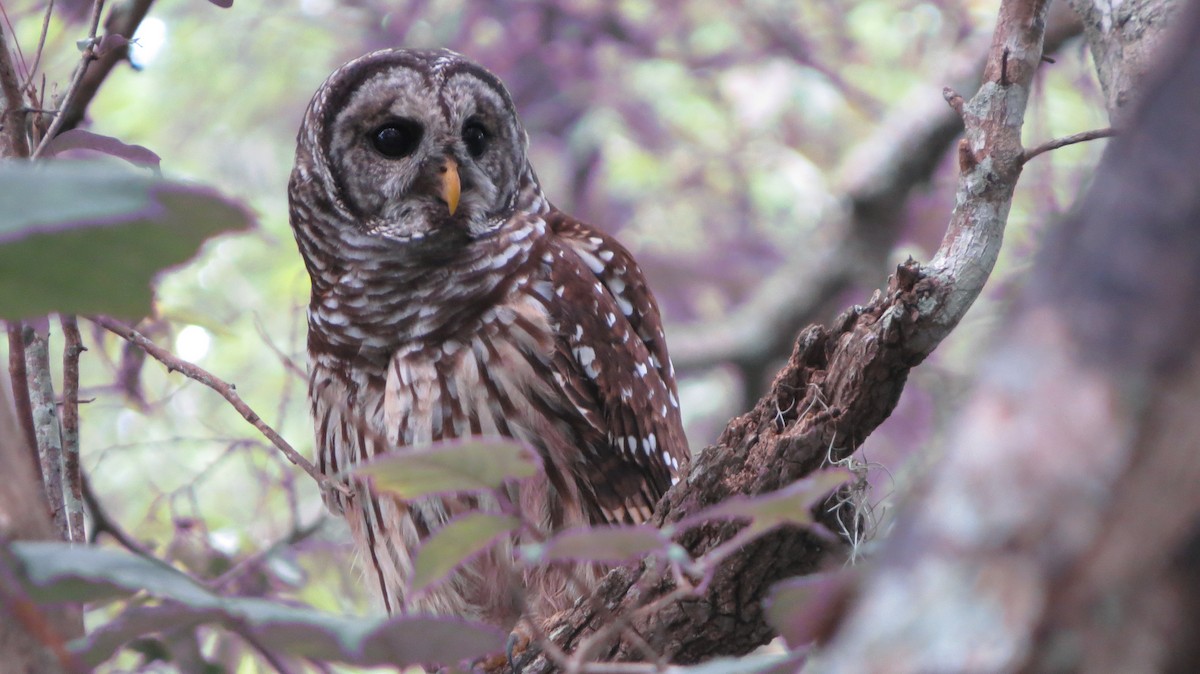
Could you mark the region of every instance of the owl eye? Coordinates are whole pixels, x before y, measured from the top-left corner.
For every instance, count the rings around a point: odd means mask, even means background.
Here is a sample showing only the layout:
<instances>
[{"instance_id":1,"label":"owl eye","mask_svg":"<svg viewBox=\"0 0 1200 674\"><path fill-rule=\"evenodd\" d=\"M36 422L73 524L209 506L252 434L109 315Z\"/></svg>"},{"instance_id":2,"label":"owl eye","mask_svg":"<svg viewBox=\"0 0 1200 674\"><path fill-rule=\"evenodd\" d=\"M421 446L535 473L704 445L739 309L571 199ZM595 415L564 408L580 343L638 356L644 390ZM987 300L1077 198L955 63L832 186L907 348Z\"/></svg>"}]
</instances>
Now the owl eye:
<instances>
[{"instance_id":1,"label":"owl eye","mask_svg":"<svg viewBox=\"0 0 1200 674\"><path fill-rule=\"evenodd\" d=\"M408 119L397 119L377 128L369 134L370 140L374 148L386 157L396 159L408 156L416 150L421 140L423 133L423 128L418 122Z\"/></svg>"},{"instance_id":2,"label":"owl eye","mask_svg":"<svg viewBox=\"0 0 1200 674\"><path fill-rule=\"evenodd\" d=\"M469 119L463 127L462 137L468 152L472 157L477 158L484 153L488 139L488 132L480 121L473 119Z\"/></svg>"}]
</instances>

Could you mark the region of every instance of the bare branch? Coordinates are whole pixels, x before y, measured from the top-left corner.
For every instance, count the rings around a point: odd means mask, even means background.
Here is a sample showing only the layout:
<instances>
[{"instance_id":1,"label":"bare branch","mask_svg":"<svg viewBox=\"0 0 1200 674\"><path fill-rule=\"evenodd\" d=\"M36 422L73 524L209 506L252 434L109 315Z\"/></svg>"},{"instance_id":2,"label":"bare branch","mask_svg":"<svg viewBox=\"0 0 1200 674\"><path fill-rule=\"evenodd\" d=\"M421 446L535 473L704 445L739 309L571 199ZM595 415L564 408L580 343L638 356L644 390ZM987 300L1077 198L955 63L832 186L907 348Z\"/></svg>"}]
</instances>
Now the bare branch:
<instances>
[{"instance_id":1,"label":"bare branch","mask_svg":"<svg viewBox=\"0 0 1200 674\"><path fill-rule=\"evenodd\" d=\"M29 68L26 79L21 88L23 92L28 89L40 65L42 54L48 34L50 20L54 9L55 0L48 0L39 37L38 45L36 50L34 59Z\"/></svg>"},{"instance_id":2,"label":"bare branch","mask_svg":"<svg viewBox=\"0 0 1200 674\"><path fill-rule=\"evenodd\" d=\"M1118 133L1112 127L1102 129L1087 131L1052 140L1025 151L1022 158L1022 164L1041 154L1070 145L1093 140L1112 137Z\"/></svg>"},{"instance_id":3,"label":"bare branch","mask_svg":"<svg viewBox=\"0 0 1200 674\"><path fill-rule=\"evenodd\" d=\"M224 398L252 425L261 433L293 463L302 469L323 489L333 489L348 492L345 486L320 474L310 461L300 454L241 399L232 385L194 364L180 359L122 322L103 316L92 316L89 320L132 343L163 364L171 371L176 371L214 390Z\"/></svg>"},{"instance_id":4,"label":"bare branch","mask_svg":"<svg viewBox=\"0 0 1200 674\"><path fill-rule=\"evenodd\" d=\"M897 223L908 195L919 185L927 184L939 162L964 127L961 115L932 94L948 82L950 90L969 93L978 90L985 63L980 57L987 45L969 40L950 58L946 72L915 88L916 94L899 101L878 124L878 131L861 140L845 156L837 173L841 176L837 197L847 208L824 227L840 236L819 258L786 263L729 316L718 324L670 327L671 356L677 369L686 371L731 362L742 370L747 380L755 383L789 353L793 338L804 326L823 317L825 304L851 286L875 287L882 275L880 270L900 230ZM1083 30L1077 16L1060 0L1053 5L1046 26L1046 51L1056 50Z\"/></svg>"},{"instance_id":5,"label":"bare branch","mask_svg":"<svg viewBox=\"0 0 1200 674\"><path fill-rule=\"evenodd\" d=\"M60 320L64 336L63 359L63 384L61 421L63 442L65 491L64 498L70 535L69 540L83 542L86 537L84 528L80 457L79 404L79 357L87 349L83 346L75 315L61 315Z\"/></svg>"},{"instance_id":6,"label":"bare branch","mask_svg":"<svg viewBox=\"0 0 1200 674\"><path fill-rule=\"evenodd\" d=\"M60 123L58 131L75 128L83 119L87 108L105 79L115 66L127 58L128 44L105 50L102 54L95 56L78 83L75 94L69 101L64 99L55 121ZM104 29L105 35L116 35L131 39L152 5L153 0L133 0L116 4L105 21ZM41 145L45 144L54 134L48 133L43 136Z\"/></svg>"},{"instance_id":7,"label":"bare branch","mask_svg":"<svg viewBox=\"0 0 1200 674\"><path fill-rule=\"evenodd\" d=\"M24 106L20 85L12 60L4 28L0 26L0 93L3 97L3 103L0 107L0 126L4 130L0 140L0 157L24 157L29 155L28 139L25 134L24 118L20 113Z\"/></svg>"},{"instance_id":8,"label":"bare branch","mask_svg":"<svg viewBox=\"0 0 1200 674\"><path fill-rule=\"evenodd\" d=\"M686 479L671 489L659 505L653 522L660 525L679 522L708 504L739 494L759 494L779 488L853 452L893 410L910 368L921 362L959 322L981 290L998 255L1009 206L1021 168L1020 131L1034 73L1040 62L1047 1L1009 0L1002 4L982 87L964 107L966 147L975 161L959 180L957 205L940 249L930 265L901 264L887 286L865 306L849 309L828 328L813 325L802 333L786 366L777 375L769 393L748 413L732 421L716 444L699 453ZM739 548L717 569L701 597L692 595L644 615L635 615L641 605L677 591L669 577L638 587L652 569L646 565L613 570L596 591L601 601L583 602L547 630L567 653L604 626L592 606L612 606L615 615L633 614L632 627L649 645L675 663L695 662L720 654L743 654L771 637L763 618L761 601L773 581L815 570L830 544L802 530L782 529ZM711 523L682 532L676 539L695 559L733 539L740 529L735 524ZM622 638L597 656L605 660L636 661L641 650L632 640ZM556 663L533 653L522 672L553 672Z\"/></svg>"},{"instance_id":9,"label":"bare branch","mask_svg":"<svg viewBox=\"0 0 1200 674\"><path fill-rule=\"evenodd\" d=\"M74 104L84 77L90 64L95 58L96 37L100 19L104 4L104 0L93 0L92 13L86 46L83 50L83 54L59 106L60 114L55 116L46 132L30 156L36 159L44 152L49 143L63 127L65 116L62 112Z\"/></svg>"},{"instance_id":10,"label":"bare branch","mask_svg":"<svg viewBox=\"0 0 1200 674\"><path fill-rule=\"evenodd\" d=\"M14 400L14 406L18 421L26 440L29 455L36 470L40 481L44 480L37 452L36 433L33 422L32 409L29 393L23 334L23 325L21 321L11 321L6 324L9 348L9 372Z\"/></svg>"},{"instance_id":11,"label":"bare branch","mask_svg":"<svg viewBox=\"0 0 1200 674\"><path fill-rule=\"evenodd\" d=\"M1180 32L1146 82L1142 102L1109 148L1079 206L1049 227L1041 256L981 367L983 374L945 444L898 519L906 523L885 544L821 659L826 671L867 671L886 663L893 672L964 671L1196 671L1200 624L1196 526L1200 517L1197 403L1200 399L1200 325L1194 312L1200 301L1200 176L1193 167L1200 145L1200 5L1181 12Z\"/></svg>"},{"instance_id":12,"label":"bare branch","mask_svg":"<svg viewBox=\"0 0 1200 674\"><path fill-rule=\"evenodd\" d=\"M38 452L40 459L46 494L54 521L57 526L62 540L70 540L70 532L67 520L62 478L64 465L62 432L50 372L48 339L40 334L31 326L27 324L23 326L22 337L25 351L29 393Z\"/></svg>"}]
</instances>

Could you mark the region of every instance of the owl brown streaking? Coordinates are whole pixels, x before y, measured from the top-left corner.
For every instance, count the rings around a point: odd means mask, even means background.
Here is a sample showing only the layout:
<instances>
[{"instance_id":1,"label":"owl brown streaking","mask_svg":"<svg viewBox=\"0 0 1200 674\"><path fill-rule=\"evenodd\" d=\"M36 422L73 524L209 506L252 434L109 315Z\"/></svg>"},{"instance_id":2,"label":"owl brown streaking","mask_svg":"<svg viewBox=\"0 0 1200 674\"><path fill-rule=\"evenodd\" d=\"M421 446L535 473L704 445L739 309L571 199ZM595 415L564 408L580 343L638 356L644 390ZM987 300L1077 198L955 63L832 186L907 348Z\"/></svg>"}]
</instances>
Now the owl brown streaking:
<instances>
[{"instance_id":1,"label":"owl brown streaking","mask_svg":"<svg viewBox=\"0 0 1200 674\"><path fill-rule=\"evenodd\" d=\"M312 99L299 133L296 163L289 185L290 219L312 283L309 317L310 390L320 470L331 475L376 455L473 435L514 437L533 445L543 458L544 474L507 489L525 518L548 532L579 525L644 522L688 460L674 377L655 300L631 255L611 237L555 209L543 195L526 155L527 138L506 88L492 73L451 51L378 51L350 62L333 73ZM422 598L405 595L416 547L447 520L468 510L495 508L485 497L400 501L355 482L351 498L335 496L329 506L343 513L388 611L460 615L511 627L522 611L542 620L570 605L583 587L566 581L563 569L518 572L513 556L514 541L503 541ZM585 585L596 582L601 568L575 568Z\"/></svg>"}]
</instances>

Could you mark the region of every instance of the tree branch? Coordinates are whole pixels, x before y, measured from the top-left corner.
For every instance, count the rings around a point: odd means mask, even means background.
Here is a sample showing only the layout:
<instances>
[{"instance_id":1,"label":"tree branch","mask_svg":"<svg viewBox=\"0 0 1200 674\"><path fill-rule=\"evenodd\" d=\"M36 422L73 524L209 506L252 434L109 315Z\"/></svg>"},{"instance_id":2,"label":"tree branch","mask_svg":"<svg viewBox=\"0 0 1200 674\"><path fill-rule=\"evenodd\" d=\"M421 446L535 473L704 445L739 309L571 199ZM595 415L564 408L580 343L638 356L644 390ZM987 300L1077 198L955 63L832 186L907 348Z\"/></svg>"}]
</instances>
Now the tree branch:
<instances>
[{"instance_id":1,"label":"tree branch","mask_svg":"<svg viewBox=\"0 0 1200 674\"><path fill-rule=\"evenodd\" d=\"M941 247L929 266L906 262L866 306L849 309L828 328L813 325L800 334L788 363L776 377L769 393L748 413L732 421L718 441L698 455L686 479L671 489L660 503L654 521L660 525L678 522L707 505L740 494L758 494L778 489L832 461L848 456L892 412L910 369L922 361L957 324L981 290L998 255L1008 209L1021 169L1020 131L1034 73L1040 63L1047 1L1009 0L1003 3L980 91L963 107L967 127L963 142L971 159L959 178L957 205ZM638 659L635 641L643 640L673 662L693 662L717 655L746 653L772 636L762 617L761 601L772 582L815 570L827 544L804 531L783 530L764 537L739 550L717 571L703 596L683 599L632 620L639 639L620 638L599 654L601 658L622 661ZM582 602L547 630L567 653L604 625L604 606L621 616L673 590L672 579L660 577L630 591L649 571L646 565L613 570L590 601ZM696 558L729 540L739 531L737 525L715 523L690 529L676 540ZM533 650L520 668L525 672L554 671L555 663Z\"/></svg>"},{"instance_id":2,"label":"tree branch","mask_svg":"<svg viewBox=\"0 0 1200 674\"><path fill-rule=\"evenodd\" d=\"M32 325L24 324L22 336L25 352L29 394L37 446L47 499L61 540L70 540L62 481L64 465L62 431L52 384L49 361L48 336L39 335Z\"/></svg>"},{"instance_id":3,"label":"tree branch","mask_svg":"<svg viewBox=\"0 0 1200 674\"><path fill-rule=\"evenodd\" d=\"M885 662L892 672L965 671L1196 671L1200 657L1194 637L1200 629L1197 551L1200 516L1197 406L1200 402L1200 232L1200 176L1193 165L1200 143L1200 6L1192 5L1178 23L1186 28L1148 81L1139 108L1109 147L1087 194L1071 214L1051 228L1030 280L981 371L985 373L940 456L897 518L902 524L883 547L832 643L821 656L826 672L868 671Z\"/></svg>"},{"instance_id":4,"label":"tree branch","mask_svg":"<svg viewBox=\"0 0 1200 674\"><path fill-rule=\"evenodd\" d=\"M881 266L894 245L905 203L912 191L931 180L936 167L964 126L960 115L949 109L931 93L948 86L952 91L971 92L978 90L985 61L978 56L985 46L970 40L951 59L947 71L915 90L915 94L900 101L878 124L878 129L848 152L837 173L841 176L838 200L846 206L838 221L822 226L840 237L818 258L788 263L758 287L753 295L730 316L718 323L671 330L671 355L677 369L687 371L727 362L736 365L751 382L789 352L792 337L820 315L822 306L853 285L861 283L870 288L879 282ZM1053 3L1046 30L1046 52L1052 52L1080 34L1083 26L1062 0Z\"/></svg>"},{"instance_id":5,"label":"tree branch","mask_svg":"<svg viewBox=\"0 0 1200 674\"><path fill-rule=\"evenodd\" d=\"M293 463L306 472L323 489L345 490L344 486L320 474L315 467L247 405L234 390L234 386L192 363L180 359L128 326L112 318L103 316L92 316L89 320L130 342L166 366L169 371L176 371L214 390L224 398L252 425L261 433Z\"/></svg>"},{"instance_id":6,"label":"tree branch","mask_svg":"<svg viewBox=\"0 0 1200 674\"><path fill-rule=\"evenodd\" d=\"M96 59L97 34L100 18L105 0L93 0L92 7L92 12L86 44L79 63L75 71L59 106L59 114L55 115L48 129L30 156L35 159L39 157L51 141L63 127L65 120L64 111L74 105L78 107L77 100L80 86L91 62Z\"/></svg>"},{"instance_id":7,"label":"tree branch","mask_svg":"<svg viewBox=\"0 0 1200 674\"><path fill-rule=\"evenodd\" d=\"M1102 129L1087 131L1048 141L1034 148L1025 151L1021 163L1026 163L1038 155L1073 144L1104 138L1116 136L1116 131L1110 127Z\"/></svg>"},{"instance_id":8,"label":"tree branch","mask_svg":"<svg viewBox=\"0 0 1200 674\"><path fill-rule=\"evenodd\" d=\"M0 108L0 127L4 131L0 136L0 158L17 157L26 157L29 153L28 142L25 133L24 117L19 114L24 105L20 84L13 63L4 28L0 26L0 93L3 97L3 104Z\"/></svg>"},{"instance_id":9,"label":"tree branch","mask_svg":"<svg viewBox=\"0 0 1200 674\"><path fill-rule=\"evenodd\" d=\"M82 342L75 315L61 315L60 322L64 336L63 359L63 383L61 415L64 460L65 504L70 536L69 540L83 542L86 538L84 527L80 456L79 405L79 359L82 352L86 350Z\"/></svg>"},{"instance_id":10,"label":"tree branch","mask_svg":"<svg viewBox=\"0 0 1200 674\"><path fill-rule=\"evenodd\" d=\"M37 452L37 445L28 385L28 375L25 362L25 351L23 335L23 323L19 321L9 321L6 325L9 348L9 373L12 389L14 410L20 427L25 438L28 453L37 473L40 483L44 478Z\"/></svg>"}]
</instances>

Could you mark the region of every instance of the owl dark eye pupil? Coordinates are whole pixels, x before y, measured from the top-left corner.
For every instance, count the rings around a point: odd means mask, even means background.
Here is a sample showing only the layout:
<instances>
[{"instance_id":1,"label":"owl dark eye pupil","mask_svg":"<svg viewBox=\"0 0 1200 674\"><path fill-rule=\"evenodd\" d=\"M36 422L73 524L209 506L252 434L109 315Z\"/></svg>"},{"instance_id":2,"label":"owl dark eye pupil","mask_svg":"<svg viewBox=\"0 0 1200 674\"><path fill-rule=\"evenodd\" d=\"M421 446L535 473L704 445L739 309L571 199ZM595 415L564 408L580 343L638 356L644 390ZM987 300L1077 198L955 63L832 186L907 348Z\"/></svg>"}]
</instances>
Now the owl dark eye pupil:
<instances>
[{"instance_id":1,"label":"owl dark eye pupil","mask_svg":"<svg viewBox=\"0 0 1200 674\"><path fill-rule=\"evenodd\" d=\"M480 122L473 120L468 120L463 129L462 136L468 152L472 157L477 158L481 156L486 149L488 138L488 134L486 129Z\"/></svg>"},{"instance_id":2,"label":"owl dark eye pupil","mask_svg":"<svg viewBox=\"0 0 1200 674\"><path fill-rule=\"evenodd\" d=\"M417 121L406 119L398 119L379 127L370 133L370 139L374 148L386 157L391 158L401 158L412 154L419 146L423 133L423 128Z\"/></svg>"}]
</instances>

